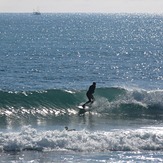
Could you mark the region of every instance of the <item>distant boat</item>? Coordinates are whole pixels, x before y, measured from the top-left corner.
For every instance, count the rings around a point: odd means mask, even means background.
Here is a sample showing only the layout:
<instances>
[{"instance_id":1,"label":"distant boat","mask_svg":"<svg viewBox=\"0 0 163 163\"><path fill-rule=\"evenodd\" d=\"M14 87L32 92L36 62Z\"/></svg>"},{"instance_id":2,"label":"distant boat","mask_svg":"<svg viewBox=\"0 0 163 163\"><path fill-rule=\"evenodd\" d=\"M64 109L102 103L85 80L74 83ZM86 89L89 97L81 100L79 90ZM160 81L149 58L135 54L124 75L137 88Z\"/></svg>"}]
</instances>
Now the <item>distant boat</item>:
<instances>
[{"instance_id":1,"label":"distant boat","mask_svg":"<svg viewBox=\"0 0 163 163\"><path fill-rule=\"evenodd\" d=\"M41 15L41 13L38 9L33 11L33 15Z\"/></svg>"}]
</instances>

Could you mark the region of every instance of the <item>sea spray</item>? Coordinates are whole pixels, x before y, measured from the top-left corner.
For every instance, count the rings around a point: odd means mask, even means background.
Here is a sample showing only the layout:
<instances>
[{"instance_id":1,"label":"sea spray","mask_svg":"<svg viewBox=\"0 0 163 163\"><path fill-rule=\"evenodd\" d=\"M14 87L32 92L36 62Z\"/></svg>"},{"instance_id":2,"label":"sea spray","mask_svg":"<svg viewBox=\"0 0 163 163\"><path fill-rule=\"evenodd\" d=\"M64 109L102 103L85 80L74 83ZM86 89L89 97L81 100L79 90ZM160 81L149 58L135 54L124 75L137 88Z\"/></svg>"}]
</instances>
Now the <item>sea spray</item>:
<instances>
[{"instance_id":1,"label":"sea spray","mask_svg":"<svg viewBox=\"0 0 163 163\"><path fill-rule=\"evenodd\" d=\"M92 132L85 130L75 131L71 131L61 130L63 131L56 130L50 131L52 130L46 131L38 131L30 126L25 126L21 130L17 132L3 133L0 134L0 140L1 148L5 151L13 151L32 150L41 151L45 150L56 151L66 151L85 152L118 151L126 151L149 150L163 150L163 128L159 128L154 130L149 128L144 128L133 130L130 129L126 130L122 129L109 131L96 131Z\"/></svg>"}]
</instances>

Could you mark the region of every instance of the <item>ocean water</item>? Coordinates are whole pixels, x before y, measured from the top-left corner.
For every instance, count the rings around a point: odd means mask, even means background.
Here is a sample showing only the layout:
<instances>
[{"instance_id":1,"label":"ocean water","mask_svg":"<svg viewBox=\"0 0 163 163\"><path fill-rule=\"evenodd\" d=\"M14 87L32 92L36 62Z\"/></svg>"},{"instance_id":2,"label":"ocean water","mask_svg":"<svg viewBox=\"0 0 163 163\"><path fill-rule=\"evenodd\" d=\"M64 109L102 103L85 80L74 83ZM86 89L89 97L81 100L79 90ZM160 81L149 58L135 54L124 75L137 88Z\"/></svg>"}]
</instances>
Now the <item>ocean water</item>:
<instances>
[{"instance_id":1,"label":"ocean water","mask_svg":"<svg viewBox=\"0 0 163 163\"><path fill-rule=\"evenodd\" d=\"M1 162L23 163L30 162L77 162L81 163L90 162L163 162L163 68L163 15L131 14L42 14L38 16L30 14L0 14L0 116L0 154ZM92 110L82 115L77 106L87 101L86 92L91 83L96 81L97 87L94 95L96 100L89 109ZM67 126L76 131L66 131L64 126Z\"/></svg>"}]
</instances>

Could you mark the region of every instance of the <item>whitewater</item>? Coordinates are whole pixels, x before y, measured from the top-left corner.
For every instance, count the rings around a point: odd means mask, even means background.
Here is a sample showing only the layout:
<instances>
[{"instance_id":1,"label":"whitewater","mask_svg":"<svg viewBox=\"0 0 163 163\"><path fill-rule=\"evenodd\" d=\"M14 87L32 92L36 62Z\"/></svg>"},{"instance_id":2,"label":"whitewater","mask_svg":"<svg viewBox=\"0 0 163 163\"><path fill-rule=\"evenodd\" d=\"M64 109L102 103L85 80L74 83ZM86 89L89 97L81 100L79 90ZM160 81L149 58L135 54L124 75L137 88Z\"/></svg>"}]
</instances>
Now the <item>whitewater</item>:
<instances>
[{"instance_id":1,"label":"whitewater","mask_svg":"<svg viewBox=\"0 0 163 163\"><path fill-rule=\"evenodd\" d=\"M0 14L0 40L1 44L0 53L0 156L0 162L76 162L84 163L89 162L163 162L163 120L163 87L162 83L163 77L162 71L163 53L162 38L163 40L163 15L132 14L42 14L38 16L30 14ZM87 101L86 92L92 82L97 82L97 87L94 94L95 101L90 107L90 111L83 114L77 107ZM72 131L67 131L64 127L68 127Z\"/></svg>"}]
</instances>

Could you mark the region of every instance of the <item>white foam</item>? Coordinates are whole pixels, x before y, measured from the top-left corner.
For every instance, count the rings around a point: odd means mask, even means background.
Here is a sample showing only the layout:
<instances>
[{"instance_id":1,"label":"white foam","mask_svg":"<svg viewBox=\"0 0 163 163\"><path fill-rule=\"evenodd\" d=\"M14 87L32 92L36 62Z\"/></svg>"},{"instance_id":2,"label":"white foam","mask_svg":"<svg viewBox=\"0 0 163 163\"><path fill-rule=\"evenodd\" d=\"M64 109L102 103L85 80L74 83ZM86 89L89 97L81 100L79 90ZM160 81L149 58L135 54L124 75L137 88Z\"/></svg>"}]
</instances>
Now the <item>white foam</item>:
<instances>
[{"instance_id":1,"label":"white foam","mask_svg":"<svg viewBox=\"0 0 163 163\"><path fill-rule=\"evenodd\" d=\"M136 130L118 130L109 132L103 131L96 131L92 132L84 130L78 131L64 131L66 130L60 131L56 130L52 131L39 131L29 126L21 128L23 129L19 132L0 133L0 145L1 151L10 151L33 150L42 150L65 151L89 152L112 151L114 150L119 151L125 151L152 150L163 150L163 132L158 132L158 129L153 130L153 129L148 128Z\"/></svg>"},{"instance_id":2,"label":"white foam","mask_svg":"<svg viewBox=\"0 0 163 163\"><path fill-rule=\"evenodd\" d=\"M66 92L72 94L74 94L77 93L71 90L63 90Z\"/></svg>"}]
</instances>

